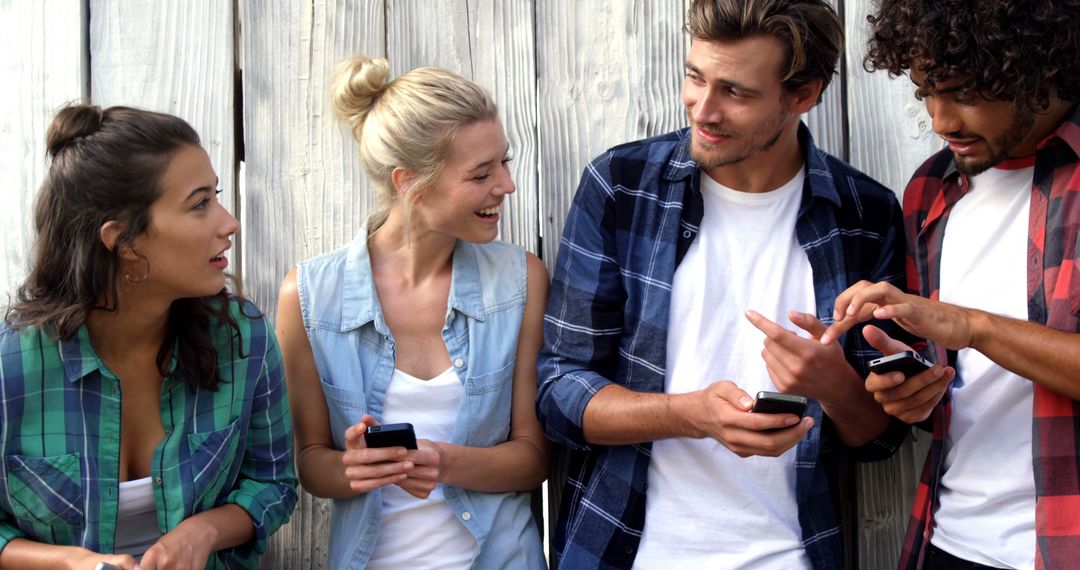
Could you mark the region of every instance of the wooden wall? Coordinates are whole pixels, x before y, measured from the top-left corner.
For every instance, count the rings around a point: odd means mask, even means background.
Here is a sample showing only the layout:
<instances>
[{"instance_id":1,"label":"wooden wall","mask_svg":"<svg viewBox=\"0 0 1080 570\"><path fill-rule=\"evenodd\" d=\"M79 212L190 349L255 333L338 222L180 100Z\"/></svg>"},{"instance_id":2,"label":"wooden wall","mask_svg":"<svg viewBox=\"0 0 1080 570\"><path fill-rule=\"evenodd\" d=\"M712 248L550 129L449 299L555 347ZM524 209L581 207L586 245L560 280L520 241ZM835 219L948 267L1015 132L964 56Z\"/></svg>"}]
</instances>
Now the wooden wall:
<instances>
[{"instance_id":1,"label":"wooden wall","mask_svg":"<svg viewBox=\"0 0 1080 570\"><path fill-rule=\"evenodd\" d=\"M337 61L357 51L390 58L393 75L417 66L434 65L454 70L490 89L496 100L515 156L512 167L518 190L511 198L499 235L536 253L550 264L555 257L563 219L586 161L613 145L679 128L685 121L679 93L687 39L681 31L687 2L638 0L0 0L0 84L10 87L0 93L0 191L8 207L0 208L0 285L10 292L25 274L32 198L45 173L44 134L53 111L66 100L135 105L180 115L197 127L220 178L226 201L244 224L231 260L249 295L272 316L279 279L298 261L349 243L373 202L349 133L335 122L327 97L329 74ZM820 105L805 118L820 144L899 192L916 164L940 146L908 82L861 70L868 0L835 0L847 26L848 47L843 68ZM858 467L859 567L893 567L926 445L909 445L884 464ZM274 538L264 568L325 569L328 504L304 494L291 523Z\"/></svg>"}]
</instances>

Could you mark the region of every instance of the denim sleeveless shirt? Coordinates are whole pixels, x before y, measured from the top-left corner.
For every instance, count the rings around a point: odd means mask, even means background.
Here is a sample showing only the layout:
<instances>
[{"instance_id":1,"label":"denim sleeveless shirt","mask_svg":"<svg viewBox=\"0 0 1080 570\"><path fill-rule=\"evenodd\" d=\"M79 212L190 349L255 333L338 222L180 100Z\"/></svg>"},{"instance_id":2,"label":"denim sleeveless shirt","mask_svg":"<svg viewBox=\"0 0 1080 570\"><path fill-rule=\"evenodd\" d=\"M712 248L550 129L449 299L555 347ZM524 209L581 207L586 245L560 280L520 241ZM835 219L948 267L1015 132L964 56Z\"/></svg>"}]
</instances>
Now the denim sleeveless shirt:
<instances>
[{"instance_id":1,"label":"denim sleeveless shirt","mask_svg":"<svg viewBox=\"0 0 1080 570\"><path fill-rule=\"evenodd\" d=\"M458 241L453 253L451 285L442 336L453 367L465 386L450 444L487 448L507 440L509 434L512 386L517 344L526 298L526 260L522 248L499 242L480 245ZM303 320L320 376L336 448L344 450L344 431L369 413L381 422L386 392L395 364L395 344L378 301L367 245L367 231L363 228L350 246L299 264L297 271L297 284ZM449 506L481 546L474 568L546 568L539 535L531 514L529 493L484 493L447 485L443 488ZM332 503L329 567L337 569L363 569L373 551L380 525L381 489Z\"/></svg>"}]
</instances>

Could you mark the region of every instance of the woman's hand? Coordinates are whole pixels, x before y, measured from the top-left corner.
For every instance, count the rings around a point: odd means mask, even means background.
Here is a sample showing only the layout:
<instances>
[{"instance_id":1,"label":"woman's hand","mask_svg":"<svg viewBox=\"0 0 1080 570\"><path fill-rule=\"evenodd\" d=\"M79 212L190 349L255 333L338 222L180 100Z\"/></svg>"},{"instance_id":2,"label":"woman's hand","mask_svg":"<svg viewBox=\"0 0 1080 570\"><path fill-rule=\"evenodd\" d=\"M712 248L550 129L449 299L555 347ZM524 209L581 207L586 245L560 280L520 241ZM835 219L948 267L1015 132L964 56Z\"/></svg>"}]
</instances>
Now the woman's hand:
<instances>
[{"instance_id":1,"label":"woman's hand","mask_svg":"<svg viewBox=\"0 0 1080 570\"><path fill-rule=\"evenodd\" d=\"M194 517L184 521L173 530L165 534L143 554L138 566L138 570L199 570L205 568L216 539L217 528L210 525L203 524Z\"/></svg>"},{"instance_id":2,"label":"woman's hand","mask_svg":"<svg viewBox=\"0 0 1080 570\"><path fill-rule=\"evenodd\" d=\"M67 563L63 566L70 570L95 570L102 563L109 564L116 568L120 568L124 570L134 570L137 568L135 559L129 555L102 554L82 548L72 547L77 549L78 553L67 558Z\"/></svg>"},{"instance_id":3,"label":"woman's hand","mask_svg":"<svg viewBox=\"0 0 1080 570\"><path fill-rule=\"evenodd\" d=\"M416 466L404 447L367 448L364 438L368 428L379 424L371 415L364 415L360 422L348 428L345 433L345 450L342 456L346 477L352 490L359 492L369 492L389 484L400 483L406 479L408 473Z\"/></svg>"},{"instance_id":4,"label":"woman's hand","mask_svg":"<svg viewBox=\"0 0 1080 570\"><path fill-rule=\"evenodd\" d=\"M418 449L409 451L407 455L408 460L414 464L414 468L409 471L406 478L402 481L397 483L400 487L411 495L420 499L426 499L435 488L442 477L445 466L443 451L438 443L422 439L417 441Z\"/></svg>"}]
</instances>

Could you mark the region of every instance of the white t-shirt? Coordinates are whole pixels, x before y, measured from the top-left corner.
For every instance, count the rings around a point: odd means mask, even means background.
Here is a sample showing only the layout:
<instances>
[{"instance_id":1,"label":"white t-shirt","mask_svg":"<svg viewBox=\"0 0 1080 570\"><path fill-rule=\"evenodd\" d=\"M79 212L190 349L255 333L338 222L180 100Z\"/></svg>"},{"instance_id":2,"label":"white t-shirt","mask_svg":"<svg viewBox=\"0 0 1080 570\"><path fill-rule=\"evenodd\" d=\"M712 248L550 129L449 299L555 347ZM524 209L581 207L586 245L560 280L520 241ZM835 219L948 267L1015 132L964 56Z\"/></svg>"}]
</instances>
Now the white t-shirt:
<instances>
[{"instance_id":1,"label":"white t-shirt","mask_svg":"<svg viewBox=\"0 0 1080 570\"><path fill-rule=\"evenodd\" d=\"M795 222L805 178L802 169L790 182L771 192L756 194L740 192L722 186L703 173L704 214L699 233L675 272L668 328L665 392L684 393L702 389L719 380L731 380L752 397L760 390L775 390L761 355L764 337L743 315L750 308L783 326L797 330L785 316L789 310L816 312L810 262L795 237ZM649 470L644 532L634 568L809 568L802 542L795 491L795 447L778 458L756 457L740 458L714 439L675 438L654 442Z\"/></svg>"},{"instance_id":2,"label":"white t-shirt","mask_svg":"<svg viewBox=\"0 0 1080 570\"><path fill-rule=\"evenodd\" d=\"M1033 568L1035 551L1035 488L1032 461L1032 431L1033 383L998 366L974 349L959 350L957 362L958 378L952 389L952 412L945 444L944 473L941 481L940 504L934 517L932 544L960 558L990 566L1016 568ZM1033 167L1008 170L994 167L972 179L972 189L954 205L945 229L940 272L940 300L1018 319L1027 319L1027 276L1028 226Z\"/></svg>"},{"instance_id":3,"label":"white t-shirt","mask_svg":"<svg viewBox=\"0 0 1080 570\"><path fill-rule=\"evenodd\" d=\"M382 513L376 546L366 567L370 570L407 568L411 570L432 569L469 568L479 552L479 543L455 515L446 502L442 484L438 484L426 499L421 500L408 494L397 485L388 485L382 488ZM450 441L463 392L463 385L453 367L426 382L395 369L388 387L384 406L383 423L412 423L417 439Z\"/></svg>"}]
</instances>

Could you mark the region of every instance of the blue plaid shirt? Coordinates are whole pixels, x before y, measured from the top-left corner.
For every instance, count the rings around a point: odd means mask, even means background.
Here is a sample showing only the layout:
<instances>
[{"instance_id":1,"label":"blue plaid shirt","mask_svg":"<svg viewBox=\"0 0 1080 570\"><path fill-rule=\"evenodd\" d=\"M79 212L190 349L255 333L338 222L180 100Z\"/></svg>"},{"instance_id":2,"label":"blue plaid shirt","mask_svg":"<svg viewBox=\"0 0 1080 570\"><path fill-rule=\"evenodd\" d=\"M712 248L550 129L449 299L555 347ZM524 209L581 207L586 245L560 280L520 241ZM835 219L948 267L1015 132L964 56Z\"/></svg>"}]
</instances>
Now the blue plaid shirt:
<instances>
[{"instance_id":1,"label":"blue plaid shirt","mask_svg":"<svg viewBox=\"0 0 1080 570\"><path fill-rule=\"evenodd\" d=\"M689 154L690 135L687 129L614 148L592 162L585 171L566 222L556 262L544 329L545 345L539 359L538 412L549 438L568 448L569 468L552 545L554 561L566 568L630 568L637 552L644 523L650 443L616 446L588 445L582 431L583 413L593 394L612 382L643 393L664 391L667 331L672 283L676 268L696 236L704 209L699 186L700 170ZM901 211L894 194L862 173L817 149L804 125L798 133L805 156L806 179L796 225L797 238L812 268L818 319L830 323L835 296L859 280L887 281L904 286L904 247ZM817 423L797 447L796 490L804 547L814 568L832 569L844 566L842 536L834 492L837 486L839 441L831 424L823 419L820 404L812 401L808 412ZM881 438L855 451L859 460L887 458L903 438L907 428L895 421ZM856 330L842 338L848 361L864 377L866 361L879 355Z\"/></svg>"}]
</instances>

